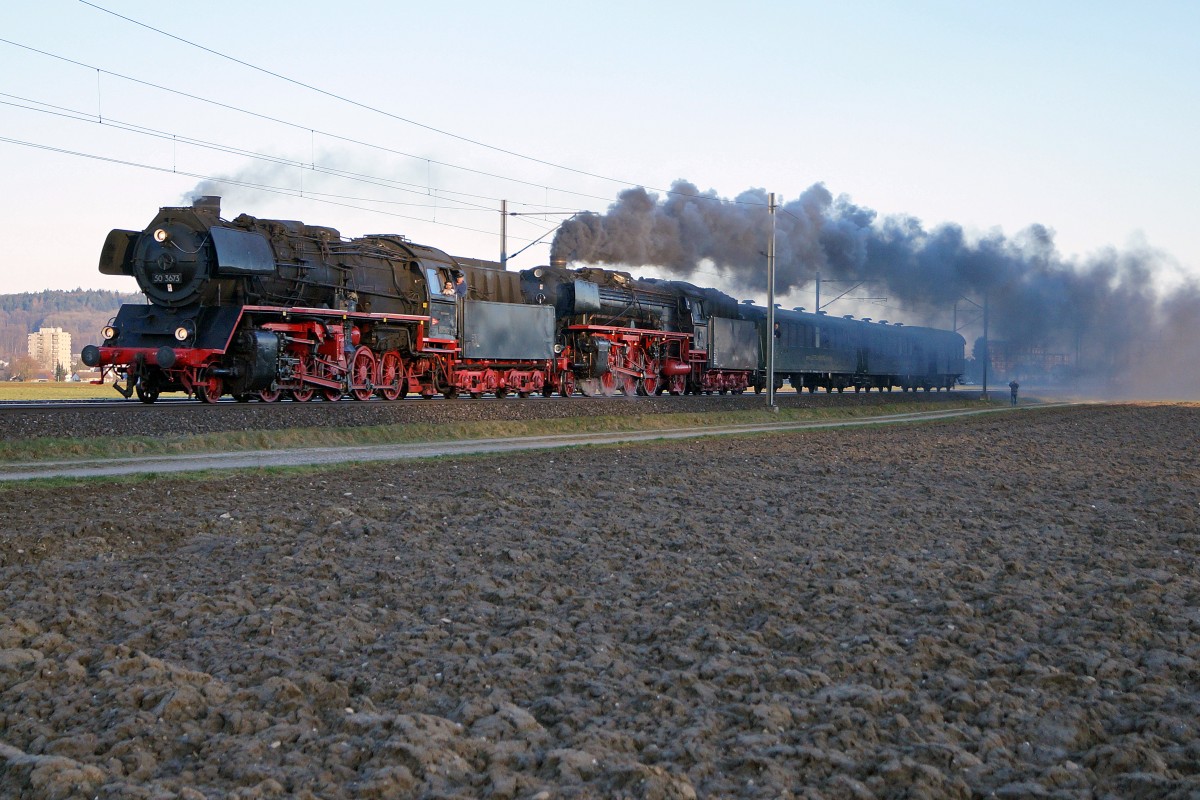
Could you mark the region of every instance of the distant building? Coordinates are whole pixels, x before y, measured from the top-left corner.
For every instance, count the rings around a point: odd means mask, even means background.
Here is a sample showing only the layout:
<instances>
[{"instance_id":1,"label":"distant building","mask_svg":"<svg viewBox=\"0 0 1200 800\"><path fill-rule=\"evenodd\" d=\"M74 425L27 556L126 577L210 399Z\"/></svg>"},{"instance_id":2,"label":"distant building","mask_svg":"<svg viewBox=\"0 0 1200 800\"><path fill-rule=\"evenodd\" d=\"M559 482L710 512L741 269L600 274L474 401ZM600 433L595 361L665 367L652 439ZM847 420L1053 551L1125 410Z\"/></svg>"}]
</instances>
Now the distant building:
<instances>
[{"instance_id":1,"label":"distant building","mask_svg":"<svg viewBox=\"0 0 1200 800\"><path fill-rule=\"evenodd\" d=\"M61 328L53 327L40 329L28 335L28 355L36 361L40 369L44 369L53 373L59 365L69 373L73 365L71 343L71 335Z\"/></svg>"},{"instance_id":2,"label":"distant building","mask_svg":"<svg viewBox=\"0 0 1200 800\"><path fill-rule=\"evenodd\" d=\"M99 369L82 369L72 374L72 379L88 383L114 383L117 378L116 373L110 373L106 375L102 375Z\"/></svg>"}]
</instances>

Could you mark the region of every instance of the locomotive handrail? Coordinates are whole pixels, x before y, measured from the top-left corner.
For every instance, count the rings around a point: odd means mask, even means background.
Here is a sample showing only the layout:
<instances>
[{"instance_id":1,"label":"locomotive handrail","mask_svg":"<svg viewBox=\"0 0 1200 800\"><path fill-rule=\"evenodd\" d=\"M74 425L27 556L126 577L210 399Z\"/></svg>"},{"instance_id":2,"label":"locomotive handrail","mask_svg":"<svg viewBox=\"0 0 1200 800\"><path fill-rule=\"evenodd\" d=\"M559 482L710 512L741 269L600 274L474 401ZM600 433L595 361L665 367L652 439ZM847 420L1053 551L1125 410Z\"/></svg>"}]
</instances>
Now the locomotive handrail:
<instances>
[{"instance_id":1,"label":"locomotive handrail","mask_svg":"<svg viewBox=\"0 0 1200 800\"><path fill-rule=\"evenodd\" d=\"M286 319L291 316L303 316L308 315L326 317L334 316L344 320L354 320L378 322L386 324L390 322L418 322L428 320L428 315L420 315L350 311L339 309L329 309L305 307L293 307L283 308L268 306L247 305L242 307L244 311L248 311L273 314Z\"/></svg>"},{"instance_id":2,"label":"locomotive handrail","mask_svg":"<svg viewBox=\"0 0 1200 800\"><path fill-rule=\"evenodd\" d=\"M650 336L667 339L687 340L691 337L691 333L667 331L652 329L634 328L618 326L594 325L588 324L584 325L567 325L567 330L573 331L645 336Z\"/></svg>"}]
</instances>

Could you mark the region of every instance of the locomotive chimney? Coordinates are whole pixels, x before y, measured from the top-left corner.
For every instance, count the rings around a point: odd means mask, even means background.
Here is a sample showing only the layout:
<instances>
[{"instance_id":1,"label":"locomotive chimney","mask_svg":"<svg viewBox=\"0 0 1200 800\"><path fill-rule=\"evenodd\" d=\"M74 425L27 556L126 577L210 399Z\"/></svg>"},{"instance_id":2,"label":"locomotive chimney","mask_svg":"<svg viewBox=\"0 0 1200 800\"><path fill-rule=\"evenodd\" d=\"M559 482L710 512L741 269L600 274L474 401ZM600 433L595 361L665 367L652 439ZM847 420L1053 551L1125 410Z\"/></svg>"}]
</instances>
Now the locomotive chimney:
<instances>
[{"instance_id":1,"label":"locomotive chimney","mask_svg":"<svg viewBox=\"0 0 1200 800\"><path fill-rule=\"evenodd\" d=\"M220 214L220 204L221 198L218 196L206 196L197 197L193 201L193 209L200 214L210 215L214 218L219 218Z\"/></svg>"},{"instance_id":2,"label":"locomotive chimney","mask_svg":"<svg viewBox=\"0 0 1200 800\"><path fill-rule=\"evenodd\" d=\"M553 267L562 268L566 268L567 260L565 257L558 255L551 255L550 264Z\"/></svg>"}]
</instances>

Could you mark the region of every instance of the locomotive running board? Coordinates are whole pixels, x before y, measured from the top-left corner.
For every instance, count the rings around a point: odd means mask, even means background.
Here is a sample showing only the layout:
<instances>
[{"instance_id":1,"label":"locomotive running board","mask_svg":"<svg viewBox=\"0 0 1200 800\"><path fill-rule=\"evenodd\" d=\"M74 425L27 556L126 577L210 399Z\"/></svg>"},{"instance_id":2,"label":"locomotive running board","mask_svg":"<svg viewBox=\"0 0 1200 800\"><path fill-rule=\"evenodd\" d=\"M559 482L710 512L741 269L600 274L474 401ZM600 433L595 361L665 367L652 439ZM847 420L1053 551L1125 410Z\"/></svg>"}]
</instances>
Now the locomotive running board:
<instances>
[{"instance_id":1,"label":"locomotive running board","mask_svg":"<svg viewBox=\"0 0 1200 800\"><path fill-rule=\"evenodd\" d=\"M264 314L268 314L285 319L292 317L308 317L333 318L344 320L369 321L384 324L406 322L428 322L428 316L401 314L370 313L340 309L328 309L305 307L293 307L283 308L268 306L258 306L249 305L241 307L243 312L249 311Z\"/></svg>"}]
</instances>

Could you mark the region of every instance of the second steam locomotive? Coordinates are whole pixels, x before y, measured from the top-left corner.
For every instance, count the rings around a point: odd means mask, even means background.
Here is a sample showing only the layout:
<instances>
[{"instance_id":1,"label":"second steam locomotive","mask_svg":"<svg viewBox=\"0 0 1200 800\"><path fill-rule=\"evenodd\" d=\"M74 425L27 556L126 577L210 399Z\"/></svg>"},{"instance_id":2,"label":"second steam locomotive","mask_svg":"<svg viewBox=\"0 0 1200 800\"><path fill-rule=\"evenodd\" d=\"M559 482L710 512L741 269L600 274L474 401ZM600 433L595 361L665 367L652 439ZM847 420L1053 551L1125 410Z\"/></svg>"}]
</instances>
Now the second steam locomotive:
<instances>
[{"instance_id":1,"label":"second steam locomotive","mask_svg":"<svg viewBox=\"0 0 1200 800\"><path fill-rule=\"evenodd\" d=\"M104 343L83 348L83 362L117 378L118 391L151 404L164 392L183 392L211 404L227 393L239 400L398 399L407 395L518 395L739 393L766 387L765 351L773 342L777 382L787 378L797 390L951 389L963 371L965 342L958 333L792 311L776 311L777 330L767 331L767 310L685 282L635 278L614 270L549 266L509 273L498 263L458 257L390 233L343 240L336 229L242 215L228 222L220 217L220 198L202 196L189 207L163 207L144 231L113 230L102 247L100 272L134 277L148 303L124 305L103 333Z\"/></svg>"}]
</instances>

